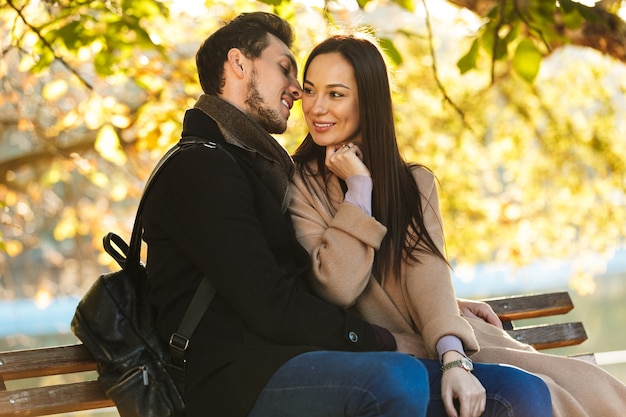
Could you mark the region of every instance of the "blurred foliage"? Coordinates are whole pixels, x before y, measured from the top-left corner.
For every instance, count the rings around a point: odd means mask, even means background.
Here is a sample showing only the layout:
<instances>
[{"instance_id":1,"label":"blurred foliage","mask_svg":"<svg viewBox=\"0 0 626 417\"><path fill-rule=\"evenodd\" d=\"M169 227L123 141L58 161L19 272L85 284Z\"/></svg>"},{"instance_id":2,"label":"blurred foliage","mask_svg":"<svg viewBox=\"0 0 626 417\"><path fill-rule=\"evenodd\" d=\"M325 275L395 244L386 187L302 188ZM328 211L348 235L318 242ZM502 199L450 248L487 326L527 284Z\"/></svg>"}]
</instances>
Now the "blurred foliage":
<instances>
[{"instance_id":1,"label":"blurred foliage","mask_svg":"<svg viewBox=\"0 0 626 417\"><path fill-rule=\"evenodd\" d=\"M374 30L387 54L392 77L398 130L405 157L433 168L440 181L448 254L454 265L493 261L523 265L541 257L571 257L588 250L602 253L623 243L626 232L626 69L623 62L598 48L554 47L556 36L561 46L568 43L567 32L556 34L549 29L558 17L573 29L595 18L577 3L530 0L522 11L512 2L497 2L485 18L443 2L410 0L341 2L217 0L201 2L143 0L93 1L0 0L1 58L0 77L0 298L33 297L43 289L54 295L83 293L98 273L114 263L102 250L101 239L109 230L128 237L143 184L159 157L179 138L183 114L201 92L196 78L194 56L199 43L222 22L246 11L263 10L279 14L294 24L296 35L295 55L301 64L313 46L343 25L356 23ZM288 132L278 138L291 152L306 133L298 104L293 109ZM582 271L571 282L585 289L592 288Z\"/></svg>"}]
</instances>

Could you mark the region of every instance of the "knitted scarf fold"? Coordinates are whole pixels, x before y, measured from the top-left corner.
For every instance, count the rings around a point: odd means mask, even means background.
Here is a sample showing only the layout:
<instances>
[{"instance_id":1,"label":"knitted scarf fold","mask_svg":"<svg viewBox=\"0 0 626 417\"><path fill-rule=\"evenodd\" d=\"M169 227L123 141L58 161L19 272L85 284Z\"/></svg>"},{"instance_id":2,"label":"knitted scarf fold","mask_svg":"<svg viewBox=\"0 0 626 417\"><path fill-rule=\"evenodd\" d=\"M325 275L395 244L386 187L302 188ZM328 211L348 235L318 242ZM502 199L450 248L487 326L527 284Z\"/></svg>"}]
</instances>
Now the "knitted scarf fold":
<instances>
[{"instance_id":1,"label":"knitted scarf fold","mask_svg":"<svg viewBox=\"0 0 626 417\"><path fill-rule=\"evenodd\" d=\"M237 146L251 153L255 171L272 192L281 206L282 212L286 212L289 202L289 184L294 171L294 164L288 152L254 120L229 103L215 96L203 94L199 98L194 107L200 110L210 117L215 120L227 143Z\"/></svg>"}]
</instances>

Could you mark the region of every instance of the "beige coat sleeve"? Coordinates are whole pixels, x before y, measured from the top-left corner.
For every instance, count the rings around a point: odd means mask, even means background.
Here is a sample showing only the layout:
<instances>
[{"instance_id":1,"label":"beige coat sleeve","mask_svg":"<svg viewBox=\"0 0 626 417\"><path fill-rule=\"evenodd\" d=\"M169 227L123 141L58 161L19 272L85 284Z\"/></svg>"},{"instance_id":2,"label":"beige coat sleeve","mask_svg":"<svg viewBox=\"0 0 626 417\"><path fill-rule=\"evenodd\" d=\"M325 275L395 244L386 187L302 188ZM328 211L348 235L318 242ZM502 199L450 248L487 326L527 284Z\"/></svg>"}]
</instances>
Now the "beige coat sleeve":
<instances>
[{"instance_id":1,"label":"beige coat sleeve","mask_svg":"<svg viewBox=\"0 0 626 417\"><path fill-rule=\"evenodd\" d=\"M327 201L322 190L324 185L316 182L310 191L297 173L292 184L292 195L290 210L298 240L311 255L313 263L311 284L320 295L331 303L346 308L353 306L357 299L366 288L371 274L374 255L386 233L386 228L360 208L350 203L343 203L343 195L337 178L333 177L329 185L331 201Z\"/></svg>"}]
</instances>

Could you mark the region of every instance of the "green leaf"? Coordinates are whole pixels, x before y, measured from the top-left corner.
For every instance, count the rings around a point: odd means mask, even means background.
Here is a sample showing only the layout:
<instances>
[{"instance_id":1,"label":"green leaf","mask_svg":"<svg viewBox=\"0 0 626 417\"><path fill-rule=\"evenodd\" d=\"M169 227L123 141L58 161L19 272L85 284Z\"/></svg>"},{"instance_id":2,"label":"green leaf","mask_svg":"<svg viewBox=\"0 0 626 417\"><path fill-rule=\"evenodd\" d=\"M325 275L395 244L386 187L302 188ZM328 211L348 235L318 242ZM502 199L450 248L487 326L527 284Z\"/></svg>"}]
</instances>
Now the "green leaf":
<instances>
[{"instance_id":1,"label":"green leaf","mask_svg":"<svg viewBox=\"0 0 626 417\"><path fill-rule=\"evenodd\" d=\"M403 61L402 56L391 40L387 38L382 38L379 40L380 46L386 55L392 60L395 65L401 65Z\"/></svg>"},{"instance_id":2,"label":"green leaf","mask_svg":"<svg viewBox=\"0 0 626 417\"><path fill-rule=\"evenodd\" d=\"M114 59L109 50L103 49L97 53L94 57L93 62L94 67L96 71L99 75L106 76L113 74L113 69Z\"/></svg>"},{"instance_id":3,"label":"green leaf","mask_svg":"<svg viewBox=\"0 0 626 417\"><path fill-rule=\"evenodd\" d=\"M571 30L577 29L582 27L584 21L581 15L575 7L570 11L564 12L562 16L562 20L566 27Z\"/></svg>"},{"instance_id":4,"label":"green leaf","mask_svg":"<svg viewBox=\"0 0 626 417\"><path fill-rule=\"evenodd\" d=\"M393 4L394 3L398 5L408 11L413 12L415 11L415 5L413 0L393 0Z\"/></svg>"},{"instance_id":5,"label":"green leaf","mask_svg":"<svg viewBox=\"0 0 626 417\"><path fill-rule=\"evenodd\" d=\"M457 62L457 66L462 74L463 74L476 67L477 60L479 51L479 43L477 39L475 39L471 46L469 51Z\"/></svg>"},{"instance_id":6,"label":"green leaf","mask_svg":"<svg viewBox=\"0 0 626 417\"><path fill-rule=\"evenodd\" d=\"M124 14L129 15L131 14L139 18L144 17L151 18L157 16L162 16L169 17L169 10L163 2L152 0L124 0L121 4L122 9L124 10Z\"/></svg>"},{"instance_id":7,"label":"green leaf","mask_svg":"<svg viewBox=\"0 0 626 417\"><path fill-rule=\"evenodd\" d=\"M283 1L284 0L261 0L262 3L272 6L277 7L275 6L280 6Z\"/></svg>"},{"instance_id":8,"label":"green leaf","mask_svg":"<svg viewBox=\"0 0 626 417\"><path fill-rule=\"evenodd\" d=\"M82 32L83 26L81 22L77 20L78 21L73 21L65 25L58 30L56 32L54 37L58 37L64 43L68 50L76 51L82 44L82 40L84 36ZM51 34L55 32L52 30Z\"/></svg>"},{"instance_id":9,"label":"green leaf","mask_svg":"<svg viewBox=\"0 0 626 417\"><path fill-rule=\"evenodd\" d=\"M52 51L42 44L41 52L38 53L37 62L30 70L33 73L39 73L43 71L49 67L55 59L55 57Z\"/></svg>"},{"instance_id":10,"label":"green leaf","mask_svg":"<svg viewBox=\"0 0 626 417\"><path fill-rule=\"evenodd\" d=\"M512 62L514 70L525 80L530 83L532 83L538 74L540 68L542 57L541 53L536 47L533 42L528 39L523 39L518 45L515 51Z\"/></svg>"},{"instance_id":11,"label":"green leaf","mask_svg":"<svg viewBox=\"0 0 626 417\"><path fill-rule=\"evenodd\" d=\"M278 5L274 6L274 13L283 18L289 21L294 21L296 14L296 8L294 4L288 0L280 0Z\"/></svg>"},{"instance_id":12,"label":"green leaf","mask_svg":"<svg viewBox=\"0 0 626 417\"><path fill-rule=\"evenodd\" d=\"M551 1L541 0L531 4L528 8L528 10L533 17L533 21L543 21L553 23L555 22L556 10L556 1Z\"/></svg>"},{"instance_id":13,"label":"green leaf","mask_svg":"<svg viewBox=\"0 0 626 417\"><path fill-rule=\"evenodd\" d=\"M507 57L508 53L507 47L508 45L508 38L506 37L503 39L498 36L495 32L496 29L494 25L484 32L481 38L484 48L489 55L491 57L496 60L502 59ZM494 43L497 39L497 46L494 54Z\"/></svg>"},{"instance_id":14,"label":"green leaf","mask_svg":"<svg viewBox=\"0 0 626 417\"><path fill-rule=\"evenodd\" d=\"M575 10L575 7L572 0L560 0L559 3L561 7L565 13L569 13L574 10Z\"/></svg>"}]
</instances>

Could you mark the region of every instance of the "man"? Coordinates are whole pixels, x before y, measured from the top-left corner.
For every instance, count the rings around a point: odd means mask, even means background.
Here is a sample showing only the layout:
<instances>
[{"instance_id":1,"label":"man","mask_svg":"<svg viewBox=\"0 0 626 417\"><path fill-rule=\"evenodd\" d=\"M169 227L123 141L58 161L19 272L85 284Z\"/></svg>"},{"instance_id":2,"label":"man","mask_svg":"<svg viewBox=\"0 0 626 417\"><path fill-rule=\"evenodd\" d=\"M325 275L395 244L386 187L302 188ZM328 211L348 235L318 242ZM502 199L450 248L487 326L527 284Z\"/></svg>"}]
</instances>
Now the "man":
<instances>
[{"instance_id":1,"label":"man","mask_svg":"<svg viewBox=\"0 0 626 417\"><path fill-rule=\"evenodd\" d=\"M142 221L148 249L147 269L151 287L150 297L158 312L158 327L164 342L176 330L195 291L205 275L217 287L217 294L194 334L186 354L185 398L188 416L266 417L371 416L425 416L430 396L428 375L422 362L402 353L415 340L369 324L313 295L303 281L311 263L307 252L297 243L287 211L289 181L294 169L290 156L269 134L284 132L293 102L301 96L295 60L290 50L293 35L290 26L275 15L264 13L242 14L209 37L197 52L197 68L204 94L185 116L182 142L192 137L205 139L207 146L189 147L168 162L146 199ZM547 388L532 377L525 390L542 409L550 408ZM479 416L482 408L461 412L461 417Z\"/></svg>"}]
</instances>

